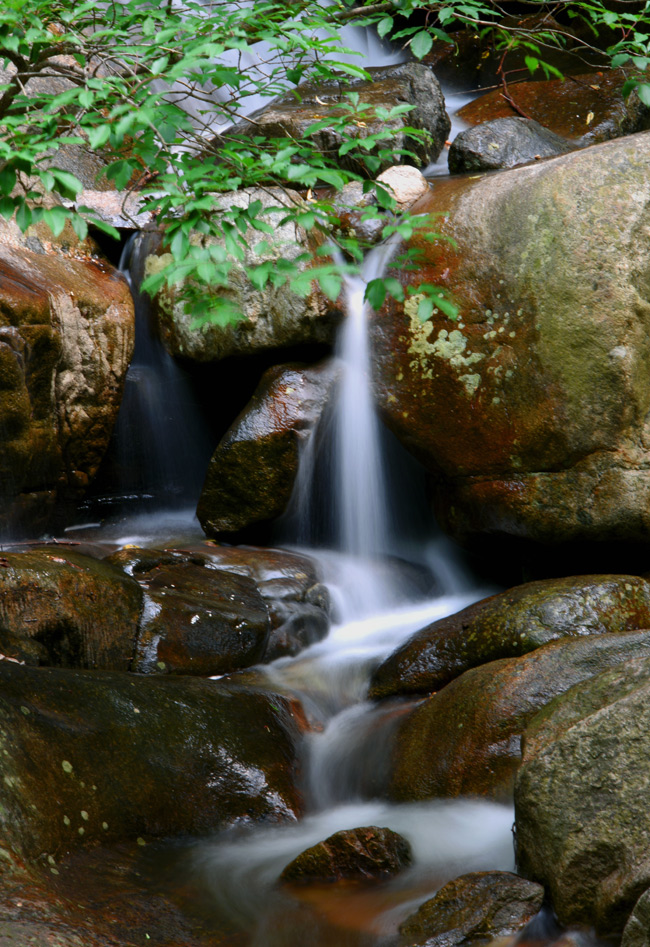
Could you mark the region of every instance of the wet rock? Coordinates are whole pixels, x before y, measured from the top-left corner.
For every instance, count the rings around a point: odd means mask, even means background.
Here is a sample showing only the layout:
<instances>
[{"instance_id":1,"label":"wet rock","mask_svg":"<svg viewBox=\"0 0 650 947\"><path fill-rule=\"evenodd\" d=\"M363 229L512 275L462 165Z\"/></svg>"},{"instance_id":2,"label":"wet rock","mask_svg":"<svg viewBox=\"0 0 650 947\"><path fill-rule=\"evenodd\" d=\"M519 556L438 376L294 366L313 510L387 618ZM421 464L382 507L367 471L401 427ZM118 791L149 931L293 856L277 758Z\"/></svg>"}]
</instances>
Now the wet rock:
<instances>
[{"instance_id":1,"label":"wet rock","mask_svg":"<svg viewBox=\"0 0 650 947\"><path fill-rule=\"evenodd\" d=\"M483 170L493 170L510 168L544 158L569 152L576 146L534 121L519 117L512 117L493 120L463 131L456 137L449 150L448 162L450 172L455 174Z\"/></svg>"},{"instance_id":2,"label":"wet rock","mask_svg":"<svg viewBox=\"0 0 650 947\"><path fill-rule=\"evenodd\" d=\"M390 829L371 826L350 830L340 831L302 853L285 867L280 877L282 882L298 884L333 882L345 879L363 880L380 878L397 873L411 863L411 851L409 843L402 837Z\"/></svg>"},{"instance_id":3,"label":"wet rock","mask_svg":"<svg viewBox=\"0 0 650 947\"><path fill-rule=\"evenodd\" d=\"M57 502L81 495L96 472L106 448L118 409L126 370L131 357L134 338L133 304L125 278L101 259L92 241L80 243L68 225L56 240L44 225L33 226L23 236L15 224L2 221L0 225L0 494L0 533L45 529Z\"/></svg>"},{"instance_id":4,"label":"wet rock","mask_svg":"<svg viewBox=\"0 0 650 947\"><path fill-rule=\"evenodd\" d=\"M650 631L637 631L552 642L527 655L495 661L467 671L437 693L420 702L398 722L392 746L392 769L388 797L396 801L409 801L435 797L480 796L506 801L511 797L515 776L521 760L521 736L536 713L560 694L606 669L641 655L650 654ZM531 877L542 880L535 872Z\"/></svg>"},{"instance_id":5,"label":"wet rock","mask_svg":"<svg viewBox=\"0 0 650 947\"><path fill-rule=\"evenodd\" d=\"M276 286L269 284L261 290L255 288L236 259L232 258L228 285L222 292L223 297L243 314L244 318L235 324L223 326L212 324L196 327L194 317L185 312L184 305L176 299L173 290L163 288L154 298L154 307L164 344L172 355L199 362L214 362L233 355L244 355L310 343L329 343L333 341L341 313L319 290L313 289L305 298L294 293L287 284ZM301 254L314 252L322 240L311 232L290 224L279 225L289 207L294 208L302 201L299 193L275 188L256 189L249 188L229 193L218 199L223 208L228 209L233 206L246 208L259 200L265 209L262 219L273 227L274 234L263 234L269 246L267 251L257 254L253 248L245 251L244 265L251 266L280 259L293 261ZM145 255L144 276L158 271L172 260L164 246ZM251 239L252 247L260 241Z\"/></svg>"},{"instance_id":6,"label":"wet rock","mask_svg":"<svg viewBox=\"0 0 650 947\"><path fill-rule=\"evenodd\" d=\"M493 871L471 873L450 881L401 925L399 947L467 947L484 944L519 933L540 909L545 895L543 887L509 872Z\"/></svg>"},{"instance_id":7,"label":"wet rock","mask_svg":"<svg viewBox=\"0 0 650 947\"><path fill-rule=\"evenodd\" d=\"M650 482L647 422L650 405L650 337L646 328L650 310L650 255L644 234L650 199L650 135L643 133L498 174L438 181L431 194L415 204L413 213L448 213L436 219L436 229L457 242L412 240L422 252L417 279L446 288L458 303L457 322L436 311L424 324L418 316L418 297L407 297L405 304L389 300L371 324L377 397L388 425L430 471L435 509L444 528L466 543L486 534L506 534L543 542L631 540L646 541L650 535ZM412 278L402 270L388 271L408 284Z\"/></svg>"},{"instance_id":8,"label":"wet rock","mask_svg":"<svg viewBox=\"0 0 650 947\"><path fill-rule=\"evenodd\" d=\"M396 135L389 136L377 146L381 167L370 170L351 153L338 158L341 166L365 176L373 176L379 170L384 170L394 164L396 153L404 149L411 153L403 158L411 163L415 158L423 166L436 159L443 147L451 126L450 121L445 111L444 100L440 86L432 71L423 64L409 63L402 65L368 69L373 79L353 81L348 85L305 84L298 87L299 100L293 95L287 96L254 115L256 124L251 131L250 124L240 131L275 139L286 137L297 139L304 137L308 129L318 121L328 117L332 118L332 126L313 133L311 137L319 149L328 154L337 154L341 145L352 135L362 140L371 135L397 131ZM347 120L344 131L336 126L342 115L339 105L348 103L348 92L358 93L360 102L372 106L353 115L354 121ZM389 110L405 103L415 106L411 111L391 118L382 117L381 110ZM409 135L408 127L426 131L429 135L423 139Z\"/></svg>"},{"instance_id":9,"label":"wet rock","mask_svg":"<svg viewBox=\"0 0 650 947\"><path fill-rule=\"evenodd\" d=\"M641 103L635 92L625 98L622 91L627 76L624 69L590 73L543 81L525 81L511 86L509 91L516 103L529 118L539 123L555 134L573 140L580 145L592 144L648 129L650 122L650 110ZM472 125L504 118L511 118L516 114L501 94L501 90L494 90L474 100L459 111L458 117Z\"/></svg>"},{"instance_id":10,"label":"wet rock","mask_svg":"<svg viewBox=\"0 0 650 947\"><path fill-rule=\"evenodd\" d=\"M648 734L650 730L650 659L639 657L571 689L533 720L525 736L523 760L515 791L518 860L523 873L545 885L561 924L580 923L594 925L600 934L620 935L641 894L650 887L648 856L650 824L646 802L648 778ZM637 936L646 916L646 902L641 902L627 936Z\"/></svg>"},{"instance_id":11,"label":"wet rock","mask_svg":"<svg viewBox=\"0 0 650 947\"><path fill-rule=\"evenodd\" d=\"M197 509L197 516L207 536L235 533L247 527L267 523L284 513L292 494L301 446L311 434L327 402L336 374L336 366L329 361L310 368L289 365L271 368L264 375L251 401L218 445L209 465L204 486Z\"/></svg>"},{"instance_id":12,"label":"wet rock","mask_svg":"<svg viewBox=\"0 0 650 947\"><path fill-rule=\"evenodd\" d=\"M0 821L4 848L23 858L45 864L78 847L171 836L205 834L239 822L294 819L300 805L294 785L295 748L299 732L289 700L241 691L209 680L142 677L126 674L23 667L0 660L0 735L3 750Z\"/></svg>"},{"instance_id":13,"label":"wet rock","mask_svg":"<svg viewBox=\"0 0 650 947\"><path fill-rule=\"evenodd\" d=\"M375 244L381 239L385 225L396 222L395 214L378 208L374 191L365 191L362 181L350 181L333 198L333 206L339 222L339 230L349 236L351 231L367 247ZM429 190L430 186L427 180L417 168L409 165L393 165L378 175L377 180L386 188L396 201L396 211L398 215L408 210L413 203Z\"/></svg>"},{"instance_id":14,"label":"wet rock","mask_svg":"<svg viewBox=\"0 0 650 947\"><path fill-rule=\"evenodd\" d=\"M650 941L650 888L641 895L637 902L625 926L621 940L621 947L646 947Z\"/></svg>"},{"instance_id":15,"label":"wet rock","mask_svg":"<svg viewBox=\"0 0 650 947\"><path fill-rule=\"evenodd\" d=\"M375 671L371 680L369 696L375 699L391 695L428 692L438 690L467 669L501 658L522 655L558 638L620 632L650 627L650 584L635 576L578 576L527 583L474 604L458 613L435 622L416 633L387 658Z\"/></svg>"},{"instance_id":16,"label":"wet rock","mask_svg":"<svg viewBox=\"0 0 650 947\"><path fill-rule=\"evenodd\" d=\"M142 593L137 583L109 564L78 553L66 547L50 548L22 553L7 553L0 558L0 650L4 656L33 665L39 665L125 671L130 669L142 605Z\"/></svg>"},{"instance_id":17,"label":"wet rock","mask_svg":"<svg viewBox=\"0 0 650 947\"><path fill-rule=\"evenodd\" d=\"M329 597L326 588L320 584L315 563L307 557L279 550L244 547L219 547L210 542L185 549L125 548L112 555L109 560L137 580L145 592L145 601L137 647L135 670L144 673L221 674L298 651L324 637L329 628Z\"/></svg>"},{"instance_id":18,"label":"wet rock","mask_svg":"<svg viewBox=\"0 0 650 947\"><path fill-rule=\"evenodd\" d=\"M178 563L154 567L140 582L145 592L145 602L138 643L135 669L145 673L156 671L209 675L222 674L257 663L263 656L267 644L270 628L269 611L255 583L248 577L210 569L206 564Z\"/></svg>"}]
</instances>

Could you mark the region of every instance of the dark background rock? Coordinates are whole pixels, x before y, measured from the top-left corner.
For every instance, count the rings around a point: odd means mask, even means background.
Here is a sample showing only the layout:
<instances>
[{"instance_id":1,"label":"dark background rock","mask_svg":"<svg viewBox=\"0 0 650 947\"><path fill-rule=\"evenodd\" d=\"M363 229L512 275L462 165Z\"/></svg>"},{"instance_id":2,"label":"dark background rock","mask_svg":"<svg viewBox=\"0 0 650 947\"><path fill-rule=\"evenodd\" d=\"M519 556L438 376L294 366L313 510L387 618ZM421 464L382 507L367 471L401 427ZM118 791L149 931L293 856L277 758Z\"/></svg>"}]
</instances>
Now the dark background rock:
<instances>
[{"instance_id":1,"label":"dark background rock","mask_svg":"<svg viewBox=\"0 0 650 947\"><path fill-rule=\"evenodd\" d=\"M541 908L544 896L544 888L509 872L495 871L470 873L453 880L442 887L435 896L421 905L417 912L400 925L399 947L473 947L511 936L521 931Z\"/></svg>"}]
</instances>

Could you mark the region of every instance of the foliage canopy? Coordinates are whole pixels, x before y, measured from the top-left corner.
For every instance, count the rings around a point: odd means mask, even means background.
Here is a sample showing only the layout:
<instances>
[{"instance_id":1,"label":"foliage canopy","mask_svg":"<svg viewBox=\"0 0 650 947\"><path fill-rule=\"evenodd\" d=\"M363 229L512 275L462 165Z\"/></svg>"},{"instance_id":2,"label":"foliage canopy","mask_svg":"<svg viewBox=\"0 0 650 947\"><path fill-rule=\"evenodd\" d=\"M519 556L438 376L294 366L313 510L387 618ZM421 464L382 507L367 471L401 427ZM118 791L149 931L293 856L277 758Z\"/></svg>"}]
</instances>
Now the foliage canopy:
<instances>
[{"instance_id":1,"label":"foliage canopy","mask_svg":"<svg viewBox=\"0 0 650 947\"><path fill-rule=\"evenodd\" d=\"M260 264L245 265L255 287L289 281L297 292L305 294L316 277L327 296L337 298L343 273L358 266L363 252L356 239L332 235L332 200L319 197L325 187L339 191L349 180L364 180L365 190L374 190L380 211L394 209L392 195L372 181L390 133L359 138L355 130L367 107L352 90L333 120L342 138L338 156L320 152L313 139L318 122L300 138L270 139L255 133L254 109L273 96L292 92L299 98L303 81L344 83L368 77L363 59L348 46L343 25L371 27L418 60L427 55L435 39L453 43L450 29L464 25L489 36L505 52L523 46L528 68L553 73L544 51L570 42L585 50L606 47L614 65L631 67L627 91L636 86L644 102L650 103L650 88L642 77L650 62L650 3L610 10L598 0L574 0L552 4L553 24L540 15L538 27L517 27L495 0L365 0L352 6L335 0L330 6L316 0L169 0L159 5L148 0L3 0L0 22L0 215L14 217L23 230L41 219L58 235L68 220L82 240L89 224L118 236L77 201L83 185L71 172L56 167L55 152L64 146L78 146L101 154L109 163L107 175L124 195L137 191L164 231L173 262L147 281L150 292L165 284L183 286L189 308L197 318L227 321L236 317L217 290L226 285L233 261L243 261L246 246L260 253ZM283 220L323 233L344 249L348 263L334 263L323 240L306 276L303 268L309 253L281 266L270 265L264 254L272 228L259 200L244 208L231 207L218 197L243 187L280 188ZM397 280L375 281L368 287L369 302L378 306L388 292L398 296L402 291ZM587 39L580 39L558 24L559 13L588 25ZM415 287L451 314L454 307L433 287ZM336 158L353 153L362 174L343 169ZM407 237L418 221L407 219L386 227ZM544 5L530 4L535 11L546 12ZM425 318L434 303L421 307Z\"/></svg>"}]
</instances>

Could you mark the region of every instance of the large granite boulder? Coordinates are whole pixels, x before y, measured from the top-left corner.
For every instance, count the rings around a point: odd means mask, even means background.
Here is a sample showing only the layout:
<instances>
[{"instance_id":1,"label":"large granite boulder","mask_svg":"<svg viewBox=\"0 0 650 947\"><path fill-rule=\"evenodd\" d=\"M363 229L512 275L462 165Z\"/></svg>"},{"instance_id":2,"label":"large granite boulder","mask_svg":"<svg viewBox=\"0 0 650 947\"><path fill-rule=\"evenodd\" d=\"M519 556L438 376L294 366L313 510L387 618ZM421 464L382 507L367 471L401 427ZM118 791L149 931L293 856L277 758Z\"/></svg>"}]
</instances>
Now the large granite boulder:
<instances>
[{"instance_id":1,"label":"large granite boulder","mask_svg":"<svg viewBox=\"0 0 650 947\"><path fill-rule=\"evenodd\" d=\"M650 659L638 657L574 687L533 719L524 737L523 758L515 789L518 864L526 875L545 885L561 924L582 923L595 926L600 933L619 936L640 895L650 887L650 819L647 806L650 717ZM647 911L640 903L636 920L647 923ZM634 929L631 920L628 935L631 939Z\"/></svg>"},{"instance_id":2,"label":"large granite boulder","mask_svg":"<svg viewBox=\"0 0 650 947\"><path fill-rule=\"evenodd\" d=\"M496 119L462 131L454 140L449 150L448 161L449 169L452 174L509 168L571 151L575 146L565 139L532 120L520 117Z\"/></svg>"},{"instance_id":3,"label":"large granite boulder","mask_svg":"<svg viewBox=\"0 0 650 947\"><path fill-rule=\"evenodd\" d=\"M420 702L398 722L392 738L392 757L388 796L395 801L411 801L436 797L479 796L505 801L511 798L515 776L521 760L521 736L536 713L557 696L604 670L641 655L650 655L650 631L633 631L585 638L556 640L522 657L501 659L467 671L437 693Z\"/></svg>"},{"instance_id":4,"label":"large granite boulder","mask_svg":"<svg viewBox=\"0 0 650 947\"><path fill-rule=\"evenodd\" d=\"M293 292L287 283L276 286L271 282L263 289L256 288L248 278L240 262L230 257L229 285L221 291L222 297L239 310L244 318L227 325L207 324L197 327L193 316L188 314L172 289L162 288L154 298L154 307L164 344L172 355L203 363L217 361L232 355L245 355L310 343L332 343L341 312L316 287L305 297ZM249 248L245 250L245 264L251 266L280 259L292 261L306 252L313 253L322 241L315 231L309 232L300 226L281 222L289 208L294 209L302 200L297 192L275 188L247 188L216 197L222 210L227 211L232 207L247 208L258 200L264 208L263 221L273 227L273 233L263 235L268 247L262 254L254 249L261 240L252 230L248 232ZM153 240L145 258L143 277L157 272L172 261L159 237Z\"/></svg>"},{"instance_id":5,"label":"large granite boulder","mask_svg":"<svg viewBox=\"0 0 650 947\"><path fill-rule=\"evenodd\" d=\"M520 656L558 638L604 634L650 627L650 583L636 576L601 576L593 575L530 582L478 602L455 614L439 620L415 633L384 661L372 675L369 696L373 698L438 690L467 669L501 658Z\"/></svg>"},{"instance_id":6,"label":"large granite boulder","mask_svg":"<svg viewBox=\"0 0 650 947\"><path fill-rule=\"evenodd\" d=\"M208 536L239 532L245 528L267 523L281 515L286 509L292 494L301 449L309 438L328 400L337 372L335 363L325 362L310 368L295 365L277 366L267 370L249 404L235 421L217 447L210 462L197 510L199 521Z\"/></svg>"},{"instance_id":7,"label":"large granite boulder","mask_svg":"<svg viewBox=\"0 0 650 947\"><path fill-rule=\"evenodd\" d=\"M433 897L422 904L416 912L400 925L399 947L478 947L510 937L522 930L541 908L544 896L544 888L509 872L497 871L468 873L447 883Z\"/></svg>"},{"instance_id":8,"label":"large granite boulder","mask_svg":"<svg viewBox=\"0 0 650 947\"><path fill-rule=\"evenodd\" d=\"M0 737L2 744L2 779L0 783L0 830L6 863L17 857L54 865L64 854L81 847L210 832L258 819L293 820L301 805L293 783L299 728L291 702L280 696L243 691L209 680L144 677L113 672L23 667L3 660L0 664Z\"/></svg>"},{"instance_id":9,"label":"large granite boulder","mask_svg":"<svg viewBox=\"0 0 650 947\"><path fill-rule=\"evenodd\" d=\"M96 472L106 448L118 410L125 374L131 357L134 339L134 316L131 295L125 278L101 258L92 240L80 243L68 225L56 240L46 226L38 224L22 234L13 222L0 221L0 433L0 533L30 529L42 529L48 524L57 502L80 496Z\"/></svg>"},{"instance_id":10,"label":"large granite boulder","mask_svg":"<svg viewBox=\"0 0 650 947\"><path fill-rule=\"evenodd\" d=\"M549 542L576 540L644 540L650 539L650 331L650 243L645 239L650 202L650 134L642 133L517 169L438 182L430 195L413 205L413 213L437 213L435 229L456 243L413 237L409 247L421 250L418 280L448 289L458 304L457 322L436 311L423 323L418 315L419 297L410 295L404 304L389 300L371 324L377 395L387 423L433 474L434 505L445 528L463 541L490 532ZM413 277L399 268L393 273L407 286Z\"/></svg>"}]
</instances>

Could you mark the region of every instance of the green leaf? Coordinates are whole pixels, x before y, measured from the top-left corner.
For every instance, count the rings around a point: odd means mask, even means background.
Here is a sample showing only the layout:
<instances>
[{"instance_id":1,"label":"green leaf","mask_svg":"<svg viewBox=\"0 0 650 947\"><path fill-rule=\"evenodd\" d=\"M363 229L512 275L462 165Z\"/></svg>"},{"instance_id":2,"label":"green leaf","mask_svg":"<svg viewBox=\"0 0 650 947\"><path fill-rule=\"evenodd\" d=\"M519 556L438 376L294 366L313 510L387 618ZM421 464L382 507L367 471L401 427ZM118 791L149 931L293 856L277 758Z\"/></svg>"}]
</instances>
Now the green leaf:
<instances>
[{"instance_id":1,"label":"green leaf","mask_svg":"<svg viewBox=\"0 0 650 947\"><path fill-rule=\"evenodd\" d=\"M44 222L51 230L55 237L59 236L62 231L69 216L69 211L62 207L57 206L43 211L42 218Z\"/></svg>"},{"instance_id":2,"label":"green leaf","mask_svg":"<svg viewBox=\"0 0 650 947\"><path fill-rule=\"evenodd\" d=\"M83 186L79 180L71 173L55 168L51 168L50 171L56 182L58 189L63 196L72 200L76 199L77 195L82 191Z\"/></svg>"},{"instance_id":3,"label":"green leaf","mask_svg":"<svg viewBox=\"0 0 650 947\"><path fill-rule=\"evenodd\" d=\"M381 19L377 25L377 31L378 35L382 38L386 36L392 30L393 26L393 18L390 16L386 16Z\"/></svg>"},{"instance_id":4,"label":"green leaf","mask_svg":"<svg viewBox=\"0 0 650 947\"><path fill-rule=\"evenodd\" d=\"M420 322L424 323L432 316L434 307L434 300L430 297L425 297L419 302L417 314Z\"/></svg>"},{"instance_id":5,"label":"green leaf","mask_svg":"<svg viewBox=\"0 0 650 947\"><path fill-rule=\"evenodd\" d=\"M318 281L321 289L332 302L336 302L341 292L342 280L341 276L335 273L321 273L318 277Z\"/></svg>"},{"instance_id":6,"label":"green leaf","mask_svg":"<svg viewBox=\"0 0 650 947\"><path fill-rule=\"evenodd\" d=\"M6 165L0 169L0 193L7 195L11 193L16 183L16 172L14 168Z\"/></svg>"},{"instance_id":7,"label":"green leaf","mask_svg":"<svg viewBox=\"0 0 650 947\"><path fill-rule=\"evenodd\" d=\"M107 143L110 137L111 131L111 126L107 124L103 124L95 127L88 128L87 131L90 147L94 150L99 149Z\"/></svg>"},{"instance_id":8,"label":"green leaf","mask_svg":"<svg viewBox=\"0 0 650 947\"><path fill-rule=\"evenodd\" d=\"M422 30L414 36L410 43L410 50L417 59L421 59L431 50L433 43L431 35L426 31Z\"/></svg>"},{"instance_id":9,"label":"green leaf","mask_svg":"<svg viewBox=\"0 0 650 947\"><path fill-rule=\"evenodd\" d=\"M364 297L367 302L376 310L380 309L385 300L386 294L386 286L383 279L378 278L370 281L367 284Z\"/></svg>"},{"instance_id":10,"label":"green leaf","mask_svg":"<svg viewBox=\"0 0 650 947\"><path fill-rule=\"evenodd\" d=\"M525 56L525 62L526 66L531 74L535 72L539 66L539 61L537 58L530 56Z\"/></svg>"},{"instance_id":11,"label":"green leaf","mask_svg":"<svg viewBox=\"0 0 650 947\"><path fill-rule=\"evenodd\" d=\"M646 83L642 83L637 86L636 91L642 103L647 106L650 106L650 84Z\"/></svg>"},{"instance_id":12,"label":"green leaf","mask_svg":"<svg viewBox=\"0 0 650 947\"><path fill-rule=\"evenodd\" d=\"M74 214L69 218L74 231L81 242L86 239L88 232L88 227L86 222L82 217L77 214Z\"/></svg>"}]
</instances>

